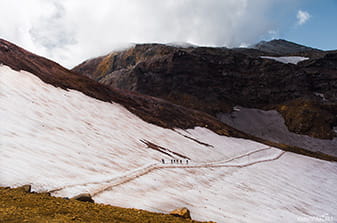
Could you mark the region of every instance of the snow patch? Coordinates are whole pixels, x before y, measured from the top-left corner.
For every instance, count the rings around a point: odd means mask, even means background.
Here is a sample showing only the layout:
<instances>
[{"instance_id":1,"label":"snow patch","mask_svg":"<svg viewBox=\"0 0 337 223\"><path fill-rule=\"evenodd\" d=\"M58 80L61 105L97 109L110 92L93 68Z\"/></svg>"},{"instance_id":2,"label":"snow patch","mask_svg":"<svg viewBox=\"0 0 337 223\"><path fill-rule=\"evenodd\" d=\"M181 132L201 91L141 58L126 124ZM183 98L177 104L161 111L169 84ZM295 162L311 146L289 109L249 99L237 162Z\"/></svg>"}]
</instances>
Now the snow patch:
<instances>
[{"instance_id":1,"label":"snow patch","mask_svg":"<svg viewBox=\"0 0 337 223\"><path fill-rule=\"evenodd\" d=\"M327 101L327 99L326 99L324 94L323 93L315 92L314 91L314 95L321 98L323 101Z\"/></svg>"},{"instance_id":2,"label":"snow patch","mask_svg":"<svg viewBox=\"0 0 337 223\"><path fill-rule=\"evenodd\" d=\"M306 60L310 59L311 58L296 56L286 56L280 57L264 56L260 56L260 58L267 59L271 59L279 62L289 64L287 63L295 64L295 65L300 62Z\"/></svg>"}]
</instances>

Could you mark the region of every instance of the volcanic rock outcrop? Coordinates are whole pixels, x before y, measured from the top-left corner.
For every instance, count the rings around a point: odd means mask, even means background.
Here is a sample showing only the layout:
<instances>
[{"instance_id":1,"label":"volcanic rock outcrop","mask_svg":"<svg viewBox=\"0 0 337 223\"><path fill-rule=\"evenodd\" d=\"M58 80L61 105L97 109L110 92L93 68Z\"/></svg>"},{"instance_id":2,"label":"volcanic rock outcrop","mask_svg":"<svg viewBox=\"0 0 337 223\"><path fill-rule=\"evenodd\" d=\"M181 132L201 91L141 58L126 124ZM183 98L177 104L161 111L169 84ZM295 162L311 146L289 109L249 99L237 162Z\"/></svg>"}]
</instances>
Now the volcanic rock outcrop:
<instances>
[{"instance_id":1,"label":"volcanic rock outcrop","mask_svg":"<svg viewBox=\"0 0 337 223\"><path fill-rule=\"evenodd\" d=\"M327 139L333 138L336 134L332 128L337 125L337 68L336 52L326 52L279 40L269 43L268 47L261 46L257 49L239 49L192 47L186 48L169 46L160 44L141 44L124 51L111 53L105 56L86 61L75 67L73 71L89 77L109 87L128 90L152 96L159 97L180 105L205 112L213 116L221 112L230 112L235 105L253 108L269 109L286 105L293 110L303 110L307 101L312 107L311 118L307 118L304 112L298 121L292 121L299 118L297 113L280 111L290 131L315 137ZM283 63L269 59L260 58L264 55L280 55L285 52L291 53L291 55L310 56L311 59L303 61L297 64ZM327 117L321 122L314 121L308 128L302 128L304 122L320 118L322 114ZM301 103L289 103L294 100L301 101ZM277 44L282 44L277 49ZM268 50L265 52L258 49ZM323 127L319 126L323 122Z\"/></svg>"}]
</instances>

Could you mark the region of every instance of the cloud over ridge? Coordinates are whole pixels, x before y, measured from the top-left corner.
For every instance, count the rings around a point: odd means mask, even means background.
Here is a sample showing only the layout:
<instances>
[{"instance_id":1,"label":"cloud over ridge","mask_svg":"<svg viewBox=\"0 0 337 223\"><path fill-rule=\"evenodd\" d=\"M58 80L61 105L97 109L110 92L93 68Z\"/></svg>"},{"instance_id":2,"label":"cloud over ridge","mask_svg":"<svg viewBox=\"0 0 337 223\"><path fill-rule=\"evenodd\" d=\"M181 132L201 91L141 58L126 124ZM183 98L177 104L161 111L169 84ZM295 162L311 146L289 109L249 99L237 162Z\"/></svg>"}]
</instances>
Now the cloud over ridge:
<instances>
[{"instance_id":1,"label":"cloud over ridge","mask_svg":"<svg viewBox=\"0 0 337 223\"><path fill-rule=\"evenodd\" d=\"M87 58L100 55L124 46L128 43L157 42L165 43L170 42L188 42L199 45L232 47L254 43L271 30L277 29L276 25L266 12L281 0L257 0L253 1L245 0L172 0L163 1L151 0L84 0L80 1L74 0L2 0L2 5L7 7L0 7L0 19L7 22L0 23L0 36L23 46L29 50L57 61L63 65L71 67ZM290 0L285 0L281 2L290 2Z\"/></svg>"}]
</instances>

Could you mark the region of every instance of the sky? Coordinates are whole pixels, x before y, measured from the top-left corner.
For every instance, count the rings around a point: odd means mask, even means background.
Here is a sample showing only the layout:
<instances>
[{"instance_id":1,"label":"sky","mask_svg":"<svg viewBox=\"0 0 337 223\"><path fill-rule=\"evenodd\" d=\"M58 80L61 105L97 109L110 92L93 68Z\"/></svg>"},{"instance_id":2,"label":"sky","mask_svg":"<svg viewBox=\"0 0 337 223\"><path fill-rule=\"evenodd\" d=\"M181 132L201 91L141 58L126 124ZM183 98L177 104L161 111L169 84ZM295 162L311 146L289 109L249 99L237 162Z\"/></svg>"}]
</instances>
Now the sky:
<instances>
[{"instance_id":1,"label":"sky","mask_svg":"<svg viewBox=\"0 0 337 223\"><path fill-rule=\"evenodd\" d=\"M151 42L166 43L186 42L197 45L210 46L232 47L249 46L263 40L284 39L312 47L326 50L337 49L337 0L194 0L168 0L162 1L152 0L0 0L0 37L16 44L32 52L53 60L66 67L71 68L87 59L102 55L115 50L119 50L127 47L134 43L147 43Z\"/></svg>"}]
</instances>

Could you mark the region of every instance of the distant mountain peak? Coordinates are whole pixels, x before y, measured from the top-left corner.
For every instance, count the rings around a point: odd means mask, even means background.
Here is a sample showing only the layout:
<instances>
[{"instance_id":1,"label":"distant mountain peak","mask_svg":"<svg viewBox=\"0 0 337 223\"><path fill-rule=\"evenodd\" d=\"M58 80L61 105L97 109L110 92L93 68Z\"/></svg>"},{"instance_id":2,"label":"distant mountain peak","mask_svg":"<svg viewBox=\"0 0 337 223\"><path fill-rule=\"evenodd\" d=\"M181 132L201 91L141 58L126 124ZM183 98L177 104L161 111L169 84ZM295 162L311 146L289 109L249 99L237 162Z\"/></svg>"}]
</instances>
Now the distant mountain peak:
<instances>
[{"instance_id":1,"label":"distant mountain peak","mask_svg":"<svg viewBox=\"0 0 337 223\"><path fill-rule=\"evenodd\" d=\"M269 53L280 55L292 55L297 53L316 52L318 53L323 51L313 48L299 44L282 39L274 39L270 41L261 41L258 43L250 47L252 48L260 50L264 52Z\"/></svg>"}]
</instances>

